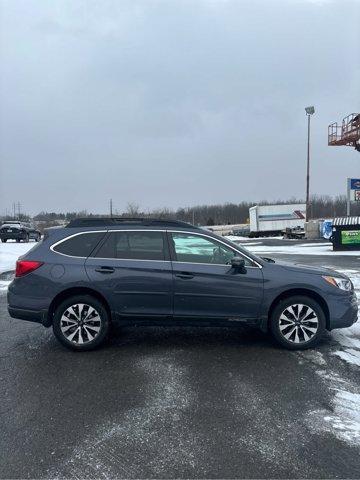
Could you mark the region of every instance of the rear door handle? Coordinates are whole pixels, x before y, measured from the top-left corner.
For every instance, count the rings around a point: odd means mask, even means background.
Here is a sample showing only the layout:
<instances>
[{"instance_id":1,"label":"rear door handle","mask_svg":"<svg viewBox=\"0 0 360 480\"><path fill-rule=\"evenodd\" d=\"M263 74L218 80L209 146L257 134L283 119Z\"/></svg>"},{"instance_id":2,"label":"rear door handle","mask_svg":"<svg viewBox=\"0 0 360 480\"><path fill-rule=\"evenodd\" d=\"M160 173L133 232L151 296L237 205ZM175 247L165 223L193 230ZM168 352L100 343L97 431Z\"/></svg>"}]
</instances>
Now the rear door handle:
<instances>
[{"instance_id":1,"label":"rear door handle","mask_svg":"<svg viewBox=\"0 0 360 480\"><path fill-rule=\"evenodd\" d=\"M115 272L115 269L112 267L107 266L103 266L96 269L95 270L96 272L106 274L110 274Z\"/></svg>"},{"instance_id":2,"label":"rear door handle","mask_svg":"<svg viewBox=\"0 0 360 480\"><path fill-rule=\"evenodd\" d=\"M179 278L186 279L190 279L194 278L194 274L193 274L189 272L178 272L180 273L176 273L175 276Z\"/></svg>"}]
</instances>

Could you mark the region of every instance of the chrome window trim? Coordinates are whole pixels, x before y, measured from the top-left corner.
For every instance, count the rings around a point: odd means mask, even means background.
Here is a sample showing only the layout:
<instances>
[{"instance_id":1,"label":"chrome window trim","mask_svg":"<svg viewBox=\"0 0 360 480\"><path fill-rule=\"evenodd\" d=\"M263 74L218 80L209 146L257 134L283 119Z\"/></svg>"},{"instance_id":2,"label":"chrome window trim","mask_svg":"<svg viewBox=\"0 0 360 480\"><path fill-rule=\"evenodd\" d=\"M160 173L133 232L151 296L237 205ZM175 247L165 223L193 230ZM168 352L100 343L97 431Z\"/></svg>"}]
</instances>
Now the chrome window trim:
<instances>
[{"instance_id":1,"label":"chrome window trim","mask_svg":"<svg viewBox=\"0 0 360 480\"><path fill-rule=\"evenodd\" d=\"M193 231L157 229L112 229L108 230L94 230L75 233L56 242L50 246L50 250L57 254L72 258L84 258L82 259L92 258L102 260L136 261L137 262L141 261L146 262L178 263L202 265L225 266L227 264L218 264L199 262L183 262L175 260L174 261L168 260L135 259L117 258L89 257L70 255L65 254L54 250L55 247L60 244L69 239L79 235L85 235L91 233L100 233L123 232L145 232L178 233L201 236L222 244L232 250L249 260L254 265L246 266L246 268L258 268L263 269L262 265L257 262L253 259L242 252L222 241L207 234L194 232Z\"/></svg>"},{"instance_id":2,"label":"chrome window trim","mask_svg":"<svg viewBox=\"0 0 360 480\"><path fill-rule=\"evenodd\" d=\"M92 233L105 233L109 230L95 230L93 231L78 232L76 233L68 236L56 242L50 246L50 250L56 254L57 254L70 258L80 258L85 259L89 257L70 255L59 252L53 249L56 247L56 246L76 236L89 234Z\"/></svg>"}]
</instances>

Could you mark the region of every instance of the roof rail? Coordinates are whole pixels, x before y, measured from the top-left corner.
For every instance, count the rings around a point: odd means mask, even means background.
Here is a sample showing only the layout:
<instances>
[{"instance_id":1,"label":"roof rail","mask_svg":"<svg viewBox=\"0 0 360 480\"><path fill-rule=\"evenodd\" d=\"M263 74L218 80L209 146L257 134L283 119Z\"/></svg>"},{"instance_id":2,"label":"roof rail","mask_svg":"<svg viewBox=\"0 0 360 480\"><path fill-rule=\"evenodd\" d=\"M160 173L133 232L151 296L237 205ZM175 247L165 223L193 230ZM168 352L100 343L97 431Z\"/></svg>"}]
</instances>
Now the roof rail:
<instances>
[{"instance_id":1,"label":"roof rail","mask_svg":"<svg viewBox=\"0 0 360 480\"><path fill-rule=\"evenodd\" d=\"M86 217L82 218L76 218L70 221L66 226L67 228L84 227L94 227L122 225L130 224L131 225L158 226L180 227L193 228L197 228L190 224L182 221L174 220L170 220L147 218L118 217L117 217Z\"/></svg>"}]
</instances>

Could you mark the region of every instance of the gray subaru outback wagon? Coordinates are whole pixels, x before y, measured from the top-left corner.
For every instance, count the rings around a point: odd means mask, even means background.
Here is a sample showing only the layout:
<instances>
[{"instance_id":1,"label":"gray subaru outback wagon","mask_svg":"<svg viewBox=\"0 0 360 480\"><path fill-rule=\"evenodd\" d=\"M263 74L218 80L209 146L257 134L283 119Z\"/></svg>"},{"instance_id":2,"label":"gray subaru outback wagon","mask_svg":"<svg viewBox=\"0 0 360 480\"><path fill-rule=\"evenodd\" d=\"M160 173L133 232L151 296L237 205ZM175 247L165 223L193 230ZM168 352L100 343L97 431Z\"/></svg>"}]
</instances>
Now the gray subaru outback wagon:
<instances>
[{"instance_id":1,"label":"gray subaru outback wagon","mask_svg":"<svg viewBox=\"0 0 360 480\"><path fill-rule=\"evenodd\" d=\"M78 351L93 349L103 343L109 333L112 321L128 325L188 325L219 326L250 325L270 333L279 344L288 349L302 349L312 347L318 342L324 331L351 326L357 319L358 306L352 283L346 276L331 270L287 263L258 257L236 244L213 233L183 222L148 219L102 218L85 218L72 221L64 228L53 228L46 231L43 240L17 261L15 278L8 288L8 309L11 317L41 323L46 327L52 326L55 336L65 346Z\"/></svg>"}]
</instances>

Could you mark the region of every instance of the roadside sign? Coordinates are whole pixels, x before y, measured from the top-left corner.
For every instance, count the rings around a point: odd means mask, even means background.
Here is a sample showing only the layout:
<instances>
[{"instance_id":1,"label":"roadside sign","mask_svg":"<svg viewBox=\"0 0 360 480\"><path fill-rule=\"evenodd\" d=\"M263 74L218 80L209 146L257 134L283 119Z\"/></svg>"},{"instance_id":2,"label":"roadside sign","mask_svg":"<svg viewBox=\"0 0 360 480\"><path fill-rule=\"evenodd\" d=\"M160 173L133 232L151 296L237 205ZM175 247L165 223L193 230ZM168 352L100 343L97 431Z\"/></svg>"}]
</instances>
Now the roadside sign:
<instances>
[{"instance_id":1,"label":"roadside sign","mask_svg":"<svg viewBox=\"0 0 360 480\"><path fill-rule=\"evenodd\" d=\"M351 202L360 202L360 178L348 178L347 181L347 216L351 216L350 215Z\"/></svg>"},{"instance_id":2,"label":"roadside sign","mask_svg":"<svg viewBox=\"0 0 360 480\"><path fill-rule=\"evenodd\" d=\"M350 180L350 189L353 190L360 190L360 179L357 179L353 178L351 179Z\"/></svg>"}]
</instances>

